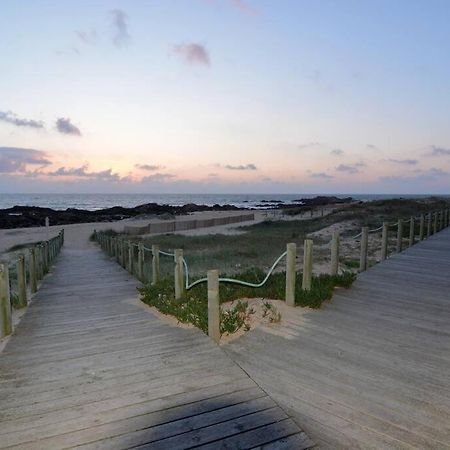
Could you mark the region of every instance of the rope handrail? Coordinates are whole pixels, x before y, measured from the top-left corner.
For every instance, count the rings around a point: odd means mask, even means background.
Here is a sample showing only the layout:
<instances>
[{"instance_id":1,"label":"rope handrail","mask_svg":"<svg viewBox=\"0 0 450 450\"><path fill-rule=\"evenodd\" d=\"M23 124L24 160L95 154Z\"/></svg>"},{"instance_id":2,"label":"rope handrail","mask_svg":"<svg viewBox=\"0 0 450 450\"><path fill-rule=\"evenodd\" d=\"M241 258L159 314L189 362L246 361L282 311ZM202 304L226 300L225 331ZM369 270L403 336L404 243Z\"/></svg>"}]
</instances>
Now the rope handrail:
<instances>
[{"instance_id":1,"label":"rope handrail","mask_svg":"<svg viewBox=\"0 0 450 450\"><path fill-rule=\"evenodd\" d=\"M242 285L244 286L258 288L263 286L267 281L281 260L287 255L287 250L278 257L272 265L265 277L260 283L252 283L241 280L234 279L230 278L219 278L219 282L223 282ZM207 281L207 278L202 278L193 282L192 284L189 284L189 275L188 266L186 261L184 257L182 258L186 276L185 283L186 290L190 289L196 285Z\"/></svg>"},{"instance_id":2,"label":"rope handrail","mask_svg":"<svg viewBox=\"0 0 450 450\"><path fill-rule=\"evenodd\" d=\"M380 227L373 229L369 230L368 233L374 233L379 231L382 230L383 226L382 224ZM362 232L361 232L351 238L354 239L355 239L361 236L362 234Z\"/></svg>"},{"instance_id":3,"label":"rope handrail","mask_svg":"<svg viewBox=\"0 0 450 450\"><path fill-rule=\"evenodd\" d=\"M175 254L174 253L166 252L161 250L157 251L160 252L158 253L166 256L175 257Z\"/></svg>"}]
</instances>

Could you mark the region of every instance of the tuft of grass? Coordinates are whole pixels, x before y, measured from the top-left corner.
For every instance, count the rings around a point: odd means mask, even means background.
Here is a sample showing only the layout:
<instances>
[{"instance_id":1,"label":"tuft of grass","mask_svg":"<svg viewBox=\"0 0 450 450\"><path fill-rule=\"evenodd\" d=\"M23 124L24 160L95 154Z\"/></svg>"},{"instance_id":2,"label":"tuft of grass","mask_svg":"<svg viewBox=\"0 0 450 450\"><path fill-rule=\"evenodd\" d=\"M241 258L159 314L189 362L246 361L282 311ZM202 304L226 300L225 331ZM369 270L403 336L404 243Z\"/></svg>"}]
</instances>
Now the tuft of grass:
<instances>
[{"instance_id":1,"label":"tuft of grass","mask_svg":"<svg viewBox=\"0 0 450 450\"><path fill-rule=\"evenodd\" d=\"M142 302L155 307L162 313L174 316L182 323L191 323L206 333L208 332L207 285L203 283L195 286L190 290L179 300L174 299L174 283L172 278L167 277L155 285L148 285L140 289ZM346 272L340 275L332 276L325 274L313 278L311 290L306 292L301 289L301 283L296 283L296 304L300 306L307 306L313 308L319 308L324 301L332 299L334 287L350 287L356 277L354 273ZM258 289L227 283L220 283L220 303L231 301L257 297L285 300L285 273L278 273L272 275L264 286ZM246 319L250 313L247 302L238 302L232 308L225 311L221 309L220 315L221 323L221 333L232 333L246 326ZM261 270L255 269L235 275L238 279L250 282L259 282L265 274ZM281 317L274 313L274 321L279 321Z\"/></svg>"}]
</instances>

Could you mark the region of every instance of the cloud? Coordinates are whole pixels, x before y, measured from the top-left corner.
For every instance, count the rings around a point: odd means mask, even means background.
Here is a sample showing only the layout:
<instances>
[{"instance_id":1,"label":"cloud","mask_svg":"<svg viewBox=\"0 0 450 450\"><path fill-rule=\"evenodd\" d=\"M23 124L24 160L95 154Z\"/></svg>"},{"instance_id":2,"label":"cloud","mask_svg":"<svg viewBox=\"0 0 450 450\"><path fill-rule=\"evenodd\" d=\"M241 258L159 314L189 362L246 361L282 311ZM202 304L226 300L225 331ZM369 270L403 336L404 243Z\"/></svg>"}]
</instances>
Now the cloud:
<instances>
[{"instance_id":1,"label":"cloud","mask_svg":"<svg viewBox=\"0 0 450 450\"><path fill-rule=\"evenodd\" d=\"M157 173L143 177L141 181L142 183L153 182L163 182L169 179L171 179L175 177L175 175L174 174L166 173Z\"/></svg>"},{"instance_id":2,"label":"cloud","mask_svg":"<svg viewBox=\"0 0 450 450\"><path fill-rule=\"evenodd\" d=\"M28 127L32 128L39 129L43 128L44 126L43 122L34 120L32 119L28 119L18 118L15 114L10 111L0 111L0 121L1 121L20 127Z\"/></svg>"},{"instance_id":3,"label":"cloud","mask_svg":"<svg viewBox=\"0 0 450 450\"><path fill-rule=\"evenodd\" d=\"M210 66L211 63L209 54L205 47L200 44L194 43L189 43L187 44L183 44L177 45L173 47L173 53L182 59L186 64L193 65L199 65Z\"/></svg>"},{"instance_id":4,"label":"cloud","mask_svg":"<svg viewBox=\"0 0 450 450\"><path fill-rule=\"evenodd\" d=\"M401 159L403 160L389 158L388 161L391 162L399 164L410 165L416 165L418 162L418 160L412 159Z\"/></svg>"},{"instance_id":5,"label":"cloud","mask_svg":"<svg viewBox=\"0 0 450 450\"><path fill-rule=\"evenodd\" d=\"M56 122L56 127L59 132L63 134L73 135L77 136L81 136L81 132L79 128L72 124L70 119L68 118L58 118Z\"/></svg>"},{"instance_id":6,"label":"cloud","mask_svg":"<svg viewBox=\"0 0 450 450\"><path fill-rule=\"evenodd\" d=\"M242 12L246 14L255 15L258 11L246 2L247 1L241 0L230 0L231 4L236 8Z\"/></svg>"},{"instance_id":7,"label":"cloud","mask_svg":"<svg viewBox=\"0 0 450 450\"><path fill-rule=\"evenodd\" d=\"M92 29L88 31L78 30L76 30L75 33L79 39L79 40L85 44L91 45L96 43L97 39L97 33L95 29Z\"/></svg>"},{"instance_id":8,"label":"cloud","mask_svg":"<svg viewBox=\"0 0 450 450\"><path fill-rule=\"evenodd\" d=\"M128 18L127 14L123 10L117 9L110 11L112 19L113 33L113 42L116 47L122 47L128 44L130 40L130 36L128 30L128 26L127 22Z\"/></svg>"},{"instance_id":9,"label":"cloud","mask_svg":"<svg viewBox=\"0 0 450 450\"><path fill-rule=\"evenodd\" d=\"M303 149L311 147L319 147L323 145L319 142L311 142L307 143L298 145L298 149Z\"/></svg>"},{"instance_id":10,"label":"cloud","mask_svg":"<svg viewBox=\"0 0 450 450\"><path fill-rule=\"evenodd\" d=\"M430 152L425 155L427 156L450 156L450 149L448 148L438 147L434 145L431 146L431 150Z\"/></svg>"},{"instance_id":11,"label":"cloud","mask_svg":"<svg viewBox=\"0 0 450 450\"><path fill-rule=\"evenodd\" d=\"M0 173L26 173L28 165L41 166L44 166L52 164L45 152L38 150L13 147L0 147Z\"/></svg>"},{"instance_id":12,"label":"cloud","mask_svg":"<svg viewBox=\"0 0 450 450\"><path fill-rule=\"evenodd\" d=\"M163 166L154 165L144 164L135 164L135 168L142 170L148 171L152 171L159 170L163 168Z\"/></svg>"},{"instance_id":13,"label":"cloud","mask_svg":"<svg viewBox=\"0 0 450 450\"><path fill-rule=\"evenodd\" d=\"M90 172L88 170L88 164L84 164L83 166L75 168L71 168L61 167L54 171L41 174L53 177L68 177L85 178L93 180L102 181L114 181L112 182L128 181L128 177L122 177L117 173L113 173L111 169L100 171L94 172L96 171Z\"/></svg>"},{"instance_id":14,"label":"cloud","mask_svg":"<svg viewBox=\"0 0 450 450\"><path fill-rule=\"evenodd\" d=\"M330 154L336 156L342 156L344 153L344 151L340 149L335 149L331 150Z\"/></svg>"},{"instance_id":15,"label":"cloud","mask_svg":"<svg viewBox=\"0 0 450 450\"><path fill-rule=\"evenodd\" d=\"M335 178L331 175L327 174L323 172L318 172L320 173L311 173L310 177L314 178L325 179L330 179Z\"/></svg>"},{"instance_id":16,"label":"cloud","mask_svg":"<svg viewBox=\"0 0 450 450\"><path fill-rule=\"evenodd\" d=\"M235 166L231 165L225 165L224 167L229 170L237 170L241 171L248 170L253 170L251 171L257 170L257 168L255 164L251 163L244 165L239 165Z\"/></svg>"},{"instance_id":17,"label":"cloud","mask_svg":"<svg viewBox=\"0 0 450 450\"><path fill-rule=\"evenodd\" d=\"M412 175L384 176L379 178L380 181L391 183L400 182L411 182L430 181L434 181L438 178L445 178L450 176L449 172L439 168L431 168L427 170L417 169L413 172L418 175Z\"/></svg>"},{"instance_id":18,"label":"cloud","mask_svg":"<svg viewBox=\"0 0 450 450\"><path fill-rule=\"evenodd\" d=\"M372 150L379 150L377 146L373 144L366 144L366 148Z\"/></svg>"},{"instance_id":19,"label":"cloud","mask_svg":"<svg viewBox=\"0 0 450 450\"><path fill-rule=\"evenodd\" d=\"M359 167L365 166L364 165L364 163L357 163L353 164L340 164L340 165L336 167L336 171L341 172L343 172L351 174L355 174L360 172Z\"/></svg>"}]
</instances>

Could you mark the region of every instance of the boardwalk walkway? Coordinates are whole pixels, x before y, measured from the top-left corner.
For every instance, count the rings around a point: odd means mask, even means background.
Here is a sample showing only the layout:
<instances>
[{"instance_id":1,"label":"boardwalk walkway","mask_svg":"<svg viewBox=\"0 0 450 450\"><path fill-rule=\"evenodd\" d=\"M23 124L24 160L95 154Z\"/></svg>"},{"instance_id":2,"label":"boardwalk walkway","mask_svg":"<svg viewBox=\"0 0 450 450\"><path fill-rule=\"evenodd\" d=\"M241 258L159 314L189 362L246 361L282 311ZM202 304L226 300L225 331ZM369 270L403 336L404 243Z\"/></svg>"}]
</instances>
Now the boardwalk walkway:
<instances>
[{"instance_id":1,"label":"boardwalk walkway","mask_svg":"<svg viewBox=\"0 0 450 450\"><path fill-rule=\"evenodd\" d=\"M312 443L287 414L218 347L207 336L195 329L182 329L161 321L137 300L136 281L94 247L82 249L66 248L62 253L52 275L47 278L0 358L0 448L61 449L65 448L102 449L143 448L160 449L203 448L207 449L234 448L301 449L310 447Z\"/></svg>"},{"instance_id":2,"label":"boardwalk walkway","mask_svg":"<svg viewBox=\"0 0 450 450\"><path fill-rule=\"evenodd\" d=\"M228 354L234 359L276 400L298 421L320 448L339 449L450 449L450 229L446 229L434 236L362 274L352 288L336 293L332 302L321 310L305 312L297 308L289 318L285 317L282 329L261 328L224 347Z\"/></svg>"}]
</instances>

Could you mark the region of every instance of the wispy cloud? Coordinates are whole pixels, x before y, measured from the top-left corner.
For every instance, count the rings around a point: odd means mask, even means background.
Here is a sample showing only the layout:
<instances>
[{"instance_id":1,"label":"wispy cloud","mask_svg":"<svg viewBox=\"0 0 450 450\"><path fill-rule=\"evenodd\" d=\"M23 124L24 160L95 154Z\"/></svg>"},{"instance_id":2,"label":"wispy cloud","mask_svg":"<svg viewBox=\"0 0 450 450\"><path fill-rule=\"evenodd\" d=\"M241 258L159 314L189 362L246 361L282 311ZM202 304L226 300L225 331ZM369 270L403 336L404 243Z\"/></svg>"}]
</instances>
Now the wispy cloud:
<instances>
[{"instance_id":1,"label":"wispy cloud","mask_svg":"<svg viewBox=\"0 0 450 450\"><path fill-rule=\"evenodd\" d=\"M450 148L439 147L434 145L431 146L431 150L430 152L425 155L427 156L450 156Z\"/></svg>"},{"instance_id":2,"label":"wispy cloud","mask_svg":"<svg viewBox=\"0 0 450 450\"><path fill-rule=\"evenodd\" d=\"M146 171L154 171L159 170L165 168L162 166L157 165L141 164L135 164L135 168Z\"/></svg>"},{"instance_id":3,"label":"wispy cloud","mask_svg":"<svg viewBox=\"0 0 450 450\"><path fill-rule=\"evenodd\" d=\"M328 174L324 172L320 172L318 173L312 173L311 172L310 177L314 178L325 179L330 179L334 178L333 176Z\"/></svg>"},{"instance_id":4,"label":"wispy cloud","mask_svg":"<svg viewBox=\"0 0 450 450\"><path fill-rule=\"evenodd\" d=\"M112 20L113 32L113 42L116 47L122 47L128 44L130 40L130 36L128 30L128 16L124 11L119 9L115 9L110 12Z\"/></svg>"},{"instance_id":5,"label":"wispy cloud","mask_svg":"<svg viewBox=\"0 0 450 450\"><path fill-rule=\"evenodd\" d=\"M177 45L173 47L173 53L178 56L181 60L187 64L192 65L199 65L210 66L211 64L209 53L203 45L196 43L189 43Z\"/></svg>"},{"instance_id":6,"label":"wispy cloud","mask_svg":"<svg viewBox=\"0 0 450 450\"><path fill-rule=\"evenodd\" d=\"M372 144L366 144L366 148L372 150L379 150L379 149L376 145Z\"/></svg>"},{"instance_id":7,"label":"wispy cloud","mask_svg":"<svg viewBox=\"0 0 450 450\"><path fill-rule=\"evenodd\" d=\"M345 152L341 149L334 149L330 151L330 154L336 156L342 156L344 153Z\"/></svg>"},{"instance_id":8,"label":"wispy cloud","mask_svg":"<svg viewBox=\"0 0 450 450\"><path fill-rule=\"evenodd\" d=\"M79 128L72 124L70 119L68 118L58 118L56 121L56 127L59 132L63 134L78 136L81 136L81 132Z\"/></svg>"},{"instance_id":9,"label":"wispy cloud","mask_svg":"<svg viewBox=\"0 0 450 450\"><path fill-rule=\"evenodd\" d=\"M418 162L418 160L414 159L397 159L389 158L388 161L393 163L407 165L416 165Z\"/></svg>"},{"instance_id":10,"label":"wispy cloud","mask_svg":"<svg viewBox=\"0 0 450 450\"><path fill-rule=\"evenodd\" d=\"M0 121L1 121L20 127L27 127L31 128L40 129L44 128L44 125L42 121L38 121L31 119L25 119L17 117L17 115L10 111L0 111Z\"/></svg>"},{"instance_id":11,"label":"wispy cloud","mask_svg":"<svg viewBox=\"0 0 450 450\"><path fill-rule=\"evenodd\" d=\"M98 37L97 33L95 29L93 29L86 31L80 30L76 30L75 33L76 35L82 43L86 44L91 45L96 43Z\"/></svg>"},{"instance_id":12,"label":"wispy cloud","mask_svg":"<svg viewBox=\"0 0 450 450\"><path fill-rule=\"evenodd\" d=\"M357 163L353 164L340 164L340 165L336 167L336 171L341 172L352 174L360 173L360 169L359 168L364 166L364 163Z\"/></svg>"},{"instance_id":13,"label":"wispy cloud","mask_svg":"<svg viewBox=\"0 0 450 450\"><path fill-rule=\"evenodd\" d=\"M141 179L141 183L155 182L163 182L176 177L175 176L174 174L166 173L156 173L151 175L146 176Z\"/></svg>"},{"instance_id":14,"label":"wispy cloud","mask_svg":"<svg viewBox=\"0 0 450 450\"><path fill-rule=\"evenodd\" d=\"M415 175L403 175L383 176L379 178L380 181L392 183L401 182L410 182L431 181L435 181L441 178L445 178L450 177L450 173L449 172L439 168L431 168L426 170L418 169L414 170Z\"/></svg>"},{"instance_id":15,"label":"wispy cloud","mask_svg":"<svg viewBox=\"0 0 450 450\"><path fill-rule=\"evenodd\" d=\"M111 169L100 171L88 171L88 164L84 164L84 165L80 167L72 168L61 167L54 171L50 172L43 174L51 177L66 177L85 178L93 180L102 181L108 181L119 182L128 179L122 177L117 173L113 173Z\"/></svg>"},{"instance_id":16,"label":"wispy cloud","mask_svg":"<svg viewBox=\"0 0 450 450\"><path fill-rule=\"evenodd\" d=\"M230 0L231 4L236 8L242 12L246 14L254 15L257 14L257 10L246 1L242 0Z\"/></svg>"},{"instance_id":17,"label":"wispy cloud","mask_svg":"<svg viewBox=\"0 0 450 450\"><path fill-rule=\"evenodd\" d=\"M322 143L318 142L309 142L307 143L298 145L298 149L304 149L314 147L319 147L323 145Z\"/></svg>"},{"instance_id":18,"label":"wispy cloud","mask_svg":"<svg viewBox=\"0 0 450 450\"><path fill-rule=\"evenodd\" d=\"M25 173L29 165L42 167L52 164L45 152L39 150L13 147L0 147L0 173Z\"/></svg>"},{"instance_id":19,"label":"wispy cloud","mask_svg":"<svg viewBox=\"0 0 450 450\"><path fill-rule=\"evenodd\" d=\"M255 164L251 163L244 165L225 165L224 167L229 170L233 170L242 171L249 170L253 171L257 170L257 168Z\"/></svg>"}]
</instances>

